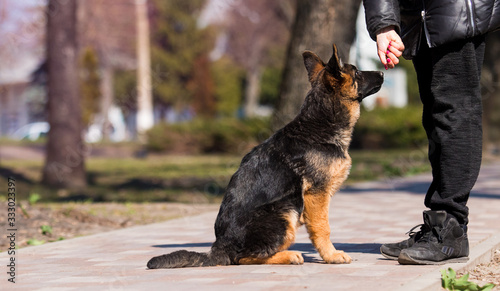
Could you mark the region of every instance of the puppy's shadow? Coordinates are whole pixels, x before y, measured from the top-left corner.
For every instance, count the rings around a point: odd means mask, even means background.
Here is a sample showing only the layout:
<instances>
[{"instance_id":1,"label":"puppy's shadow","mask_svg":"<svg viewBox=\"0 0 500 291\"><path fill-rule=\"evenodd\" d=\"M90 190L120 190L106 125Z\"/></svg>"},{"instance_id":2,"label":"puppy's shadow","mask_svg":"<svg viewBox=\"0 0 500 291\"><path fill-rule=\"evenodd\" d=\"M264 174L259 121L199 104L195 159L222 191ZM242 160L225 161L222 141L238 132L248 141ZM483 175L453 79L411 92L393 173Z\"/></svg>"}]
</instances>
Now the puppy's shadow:
<instances>
[{"instance_id":1,"label":"puppy's shadow","mask_svg":"<svg viewBox=\"0 0 500 291\"><path fill-rule=\"evenodd\" d=\"M151 247L162 248L189 248L206 247L210 247L212 246L212 242L205 242L201 243L195 243L177 244L170 244L154 245Z\"/></svg>"},{"instance_id":2,"label":"puppy's shadow","mask_svg":"<svg viewBox=\"0 0 500 291\"><path fill-rule=\"evenodd\" d=\"M365 244L361 243L358 244L354 243L335 243L334 245L336 249L344 251L348 253L356 253L377 254L381 253L379 250L381 245L382 244L372 243ZM323 262L313 245L310 243L296 243L290 247L290 250L302 252L305 262L314 263L319 263ZM188 248L208 248L212 246L212 242L203 242L201 243L171 244L154 245L151 247L162 248L175 248L179 249Z\"/></svg>"},{"instance_id":3,"label":"puppy's shadow","mask_svg":"<svg viewBox=\"0 0 500 291\"><path fill-rule=\"evenodd\" d=\"M313 263L319 263L322 261L317 252L317 251L311 243L296 243L290 247L289 250L296 251L298 251L302 253L304 260L304 262Z\"/></svg>"},{"instance_id":4,"label":"puppy's shadow","mask_svg":"<svg viewBox=\"0 0 500 291\"><path fill-rule=\"evenodd\" d=\"M363 244L365 243L334 243L335 249L344 251L347 253L357 253L376 254L380 253L379 249L380 249L381 244L373 243ZM317 251L311 243L296 243L290 247L290 250L303 252L304 261L312 263L319 263L323 262Z\"/></svg>"}]
</instances>

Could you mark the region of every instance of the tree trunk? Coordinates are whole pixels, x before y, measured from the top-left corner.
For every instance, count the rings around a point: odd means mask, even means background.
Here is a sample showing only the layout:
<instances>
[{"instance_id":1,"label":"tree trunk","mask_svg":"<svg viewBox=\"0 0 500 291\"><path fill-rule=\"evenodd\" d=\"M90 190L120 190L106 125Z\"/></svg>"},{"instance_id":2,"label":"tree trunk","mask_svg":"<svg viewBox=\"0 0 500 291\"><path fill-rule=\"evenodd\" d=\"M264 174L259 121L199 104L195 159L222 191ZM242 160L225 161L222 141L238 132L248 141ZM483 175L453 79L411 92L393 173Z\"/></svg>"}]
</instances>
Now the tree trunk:
<instances>
[{"instance_id":1,"label":"tree trunk","mask_svg":"<svg viewBox=\"0 0 500 291\"><path fill-rule=\"evenodd\" d=\"M254 117L258 107L259 103L261 80L261 69L256 67L247 70L247 80L246 84L245 93L244 114L245 118L249 118Z\"/></svg>"},{"instance_id":2,"label":"tree trunk","mask_svg":"<svg viewBox=\"0 0 500 291\"><path fill-rule=\"evenodd\" d=\"M153 114L152 87L151 80L150 40L149 35L149 25L147 9L147 0L136 0L137 18L137 31L138 35L137 40L137 59L138 63L137 74L137 123L137 132L139 141L142 143L146 143L146 138L145 133L154 125Z\"/></svg>"},{"instance_id":3,"label":"tree trunk","mask_svg":"<svg viewBox=\"0 0 500 291\"><path fill-rule=\"evenodd\" d=\"M303 63L302 54L303 50L310 50L315 52L326 62L332 54L332 42L337 45L341 58L347 60L349 56L349 50L355 36L356 15L362 0L298 0L295 19L292 29L292 35L289 43L285 67L277 105L272 121L272 126L275 130L280 128L293 119L299 111L310 85Z\"/></svg>"},{"instance_id":4,"label":"tree trunk","mask_svg":"<svg viewBox=\"0 0 500 291\"><path fill-rule=\"evenodd\" d=\"M77 50L77 25L76 21L77 1L73 0L62 2L55 0L50 0L48 4L47 37L48 95L48 120L50 124L50 129L48 136L45 165L43 171L43 177L42 182L46 185L61 188L78 188L86 186L86 178L84 161L86 152L82 137L83 126L82 122L81 101L79 93L78 74L77 69L78 63Z\"/></svg>"},{"instance_id":5,"label":"tree trunk","mask_svg":"<svg viewBox=\"0 0 500 291\"><path fill-rule=\"evenodd\" d=\"M102 93L100 105L100 112L102 119L102 137L104 141L109 141L112 130L112 126L109 120L109 112L113 104L114 97L113 86L113 68L109 65L105 64L101 70L102 74L101 83L101 91Z\"/></svg>"}]
</instances>

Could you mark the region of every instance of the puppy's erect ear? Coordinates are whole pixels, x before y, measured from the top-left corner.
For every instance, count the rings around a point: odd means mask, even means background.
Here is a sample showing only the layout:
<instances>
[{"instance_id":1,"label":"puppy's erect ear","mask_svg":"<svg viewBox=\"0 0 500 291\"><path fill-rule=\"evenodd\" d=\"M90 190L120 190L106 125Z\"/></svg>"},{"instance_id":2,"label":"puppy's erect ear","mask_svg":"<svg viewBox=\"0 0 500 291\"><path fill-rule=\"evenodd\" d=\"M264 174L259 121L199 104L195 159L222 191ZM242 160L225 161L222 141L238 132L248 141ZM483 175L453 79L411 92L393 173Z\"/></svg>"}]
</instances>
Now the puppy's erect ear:
<instances>
[{"instance_id":1,"label":"puppy's erect ear","mask_svg":"<svg viewBox=\"0 0 500 291\"><path fill-rule=\"evenodd\" d=\"M333 54L328 63L326 66L326 70L332 74L335 78L339 78L341 77L341 73L343 66L342 60L339 57L337 48L335 44L333 44Z\"/></svg>"},{"instance_id":2,"label":"puppy's erect ear","mask_svg":"<svg viewBox=\"0 0 500 291\"><path fill-rule=\"evenodd\" d=\"M304 51L303 54L304 64L308 73L309 81L312 82L318 74L325 66L323 62L317 55L310 51Z\"/></svg>"}]
</instances>

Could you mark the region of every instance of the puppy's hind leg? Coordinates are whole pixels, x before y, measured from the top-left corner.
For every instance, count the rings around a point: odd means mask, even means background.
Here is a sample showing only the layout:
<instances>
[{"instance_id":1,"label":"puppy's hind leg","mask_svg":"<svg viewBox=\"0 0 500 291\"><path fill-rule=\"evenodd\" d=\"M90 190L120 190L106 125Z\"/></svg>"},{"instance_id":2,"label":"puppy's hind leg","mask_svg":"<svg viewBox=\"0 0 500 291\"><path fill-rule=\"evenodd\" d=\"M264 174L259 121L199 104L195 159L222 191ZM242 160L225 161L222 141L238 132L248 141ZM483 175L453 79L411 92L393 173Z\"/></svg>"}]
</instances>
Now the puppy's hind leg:
<instances>
[{"instance_id":1,"label":"puppy's hind leg","mask_svg":"<svg viewBox=\"0 0 500 291\"><path fill-rule=\"evenodd\" d=\"M308 194L304 195L304 221L311 240L314 246L318 251L320 255L326 263L335 264L351 263L351 259L345 252L336 250L330 240L330 228L328 216L328 212L330 199L330 195L316 194Z\"/></svg>"},{"instance_id":2,"label":"puppy's hind leg","mask_svg":"<svg viewBox=\"0 0 500 291\"><path fill-rule=\"evenodd\" d=\"M301 252L295 251L289 251L288 248L294 243L297 229L299 225L299 214L295 211L290 211L281 216L287 221L286 231L283 237L283 242L279 248L278 248L276 253L268 257L247 257L240 259L238 263L243 265L256 264L292 264L296 265L305 263Z\"/></svg>"},{"instance_id":3,"label":"puppy's hind leg","mask_svg":"<svg viewBox=\"0 0 500 291\"><path fill-rule=\"evenodd\" d=\"M258 264L292 264L296 265L303 264L304 260L301 253L297 251L281 251L270 257L266 258L243 258L239 260L239 264L243 265Z\"/></svg>"}]
</instances>

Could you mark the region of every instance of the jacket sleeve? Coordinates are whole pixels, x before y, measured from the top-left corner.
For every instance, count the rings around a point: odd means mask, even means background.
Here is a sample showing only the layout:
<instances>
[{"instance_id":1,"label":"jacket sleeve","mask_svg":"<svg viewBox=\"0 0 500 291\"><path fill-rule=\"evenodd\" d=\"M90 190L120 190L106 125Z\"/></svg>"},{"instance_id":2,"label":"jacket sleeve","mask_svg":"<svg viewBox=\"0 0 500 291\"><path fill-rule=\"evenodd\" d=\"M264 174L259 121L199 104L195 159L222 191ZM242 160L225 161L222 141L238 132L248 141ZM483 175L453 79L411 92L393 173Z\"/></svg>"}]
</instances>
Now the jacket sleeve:
<instances>
[{"instance_id":1,"label":"jacket sleeve","mask_svg":"<svg viewBox=\"0 0 500 291\"><path fill-rule=\"evenodd\" d=\"M493 31L498 30L500 29L500 1L496 0L495 2L494 0L494 6L492 12L492 16L491 21L489 25L489 31Z\"/></svg>"},{"instance_id":2,"label":"jacket sleeve","mask_svg":"<svg viewBox=\"0 0 500 291\"><path fill-rule=\"evenodd\" d=\"M500 0L476 0L474 3L475 7L474 9L475 15L474 20L476 21L479 34L482 34L494 31L500 29Z\"/></svg>"},{"instance_id":3,"label":"jacket sleeve","mask_svg":"<svg viewBox=\"0 0 500 291\"><path fill-rule=\"evenodd\" d=\"M363 4L365 9L365 14L367 27L370 37L374 40L376 40L376 36L378 31L386 27L391 26L395 26L396 33L400 34L401 30L400 25L400 15L399 0L363 0Z\"/></svg>"}]
</instances>

